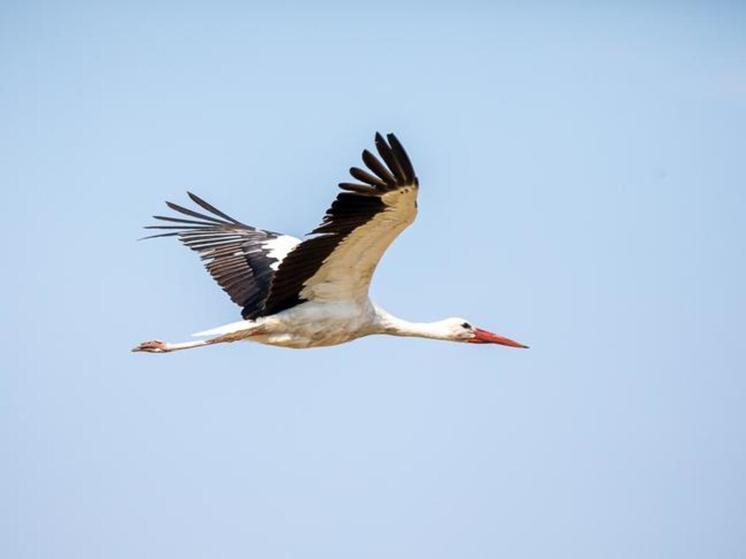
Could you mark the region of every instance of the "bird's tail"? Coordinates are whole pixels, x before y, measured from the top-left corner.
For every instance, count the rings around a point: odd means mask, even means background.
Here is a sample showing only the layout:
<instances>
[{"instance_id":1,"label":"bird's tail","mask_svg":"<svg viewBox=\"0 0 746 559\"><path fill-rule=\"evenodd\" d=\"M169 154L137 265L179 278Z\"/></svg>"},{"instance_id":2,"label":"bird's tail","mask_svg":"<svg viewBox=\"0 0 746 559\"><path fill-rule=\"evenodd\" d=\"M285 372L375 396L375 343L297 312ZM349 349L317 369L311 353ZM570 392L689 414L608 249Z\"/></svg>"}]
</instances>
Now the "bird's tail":
<instances>
[{"instance_id":1,"label":"bird's tail","mask_svg":"<svg viewBox=\"0 0 746 559\"><path fill-rule=\"evenodd\" d=\"M221 326L192 334L193 337L216 336L224 335L246 330L250 330L257 327L256 321L246 320L242 320Z\"/></svg>"}]
</instances>

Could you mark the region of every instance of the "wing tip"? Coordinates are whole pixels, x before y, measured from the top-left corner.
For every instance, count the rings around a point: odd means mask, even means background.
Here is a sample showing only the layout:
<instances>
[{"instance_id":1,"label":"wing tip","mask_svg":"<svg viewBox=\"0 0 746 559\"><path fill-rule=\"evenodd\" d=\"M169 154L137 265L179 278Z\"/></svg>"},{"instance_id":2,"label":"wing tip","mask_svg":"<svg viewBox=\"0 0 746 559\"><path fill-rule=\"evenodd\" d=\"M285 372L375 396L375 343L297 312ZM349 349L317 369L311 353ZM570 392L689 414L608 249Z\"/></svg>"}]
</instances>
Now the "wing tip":
<instances>
[{"instance_id":1,"label":"wing tip","mask_svg":"<svg viewBox=\"0 0 746 559\"><path fill-rule=\"evenodd\" d=\"M381 133L377 131L374 137L376 148L391 174L393 175L398 186L402 186L405 184L418 184L417 178L412 164L403 146L394 133L387 133L385 138Z\"/></svg>"}]
</instances>

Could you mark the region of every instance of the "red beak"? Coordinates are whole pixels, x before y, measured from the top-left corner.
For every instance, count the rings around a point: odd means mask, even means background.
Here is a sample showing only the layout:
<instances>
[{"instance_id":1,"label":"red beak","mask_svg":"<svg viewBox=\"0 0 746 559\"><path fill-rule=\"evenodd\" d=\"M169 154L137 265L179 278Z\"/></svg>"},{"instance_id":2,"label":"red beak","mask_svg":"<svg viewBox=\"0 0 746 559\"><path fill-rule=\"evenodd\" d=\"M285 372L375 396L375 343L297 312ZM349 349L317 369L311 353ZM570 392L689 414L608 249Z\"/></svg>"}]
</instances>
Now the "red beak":
<instances>
[{"instance_id":1,"label":"red beak","mask_svg":"<svg viewBox=\"0 0 746 559\"><path fill-rule=\"evenodd\" d=\"M470 343L486 344L490 343L497 344L513 347L522 348L526 348L530 347L505 337L500 336L482 329L476 328L474 331L475 337L466 341Z\"/></svg>"}]
</instances>

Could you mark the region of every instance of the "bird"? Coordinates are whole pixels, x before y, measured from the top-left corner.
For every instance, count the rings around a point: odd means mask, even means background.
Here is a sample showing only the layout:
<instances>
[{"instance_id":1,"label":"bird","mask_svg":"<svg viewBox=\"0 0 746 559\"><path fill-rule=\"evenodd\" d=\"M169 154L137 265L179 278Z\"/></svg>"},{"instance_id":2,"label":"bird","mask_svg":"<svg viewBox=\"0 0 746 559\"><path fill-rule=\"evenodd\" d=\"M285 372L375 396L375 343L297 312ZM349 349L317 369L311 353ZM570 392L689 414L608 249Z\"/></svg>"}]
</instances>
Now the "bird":
<instances>
[{"instance_id":1,"label":"bird","mask_svg":"<svg viewBox=\"0 0 746 559\"><path fill-rule=\"evenodd\" d=\"M338 183L341 191L326 212L320 225L302 239L273 231L260 229L238 221L191 192L186 193L200 211L169 202L165 204L177 214L153 216L158 223L144 227L159 232L144 238L174 237L199 255L208 272L233 301L242 308L241 320L193 334L198 340L179 343L151 340L136 345L132 352L164 353L239 341L251 341L273 346L300 349L331 346L376 334L424 338L474 344L496 344L518 348L528 348L524 344L475 326L465 319L456 317L432 322L411 322L394 316L370 300L368 293L372 276L385 250L416 219L419 181L407 152L394 134L375 133L374 144L379 157L366 149L361 153L366 170L353 166L349 171L355 182Z\"/></svg>"}]
</instances>

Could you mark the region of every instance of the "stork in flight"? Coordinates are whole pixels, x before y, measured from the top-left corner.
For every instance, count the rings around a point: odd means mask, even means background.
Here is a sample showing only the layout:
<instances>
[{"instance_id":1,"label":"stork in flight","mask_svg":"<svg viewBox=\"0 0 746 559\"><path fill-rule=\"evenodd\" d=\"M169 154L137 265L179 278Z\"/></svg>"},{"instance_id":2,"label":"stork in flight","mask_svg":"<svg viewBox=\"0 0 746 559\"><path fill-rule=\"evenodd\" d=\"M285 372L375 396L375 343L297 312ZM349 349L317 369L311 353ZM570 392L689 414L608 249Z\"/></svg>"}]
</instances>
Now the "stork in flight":
<instances>
[{"instance_id":1,"label":"stork in flight","mask_svg":"<svg viewBox=\"0 0 746 559\"><path fill-rule=\"evenodd\" d=\"M153 225L146 228L169 231L146 238L173 236L199 254L208 271L235 303L242 307L243 320L194 334L205 339L181 343L170 343L158 340L143 342L132 350L138 352L162 353L242 340L293 348L306 348L336 345L373 334L419 337L477 344L498 344L521 348L526 345L473 326L463 318L449 318L431 323L411 322L395 317L373 303L368 296L371 278L384 252L392 242L416 218L419 183L409 158L396 136L375 134L375 144L380 160L368 150L363 151L362 159L369 171L354 167L349 172L359 183L339 183L342 190L326 213L321 224L304 239L256 228L237 221L192 193L187 193L192 201L208 213L201 213L167 201L167 207L189 218L153 216L168 225Z\"/></svg>"}]
</instances>

